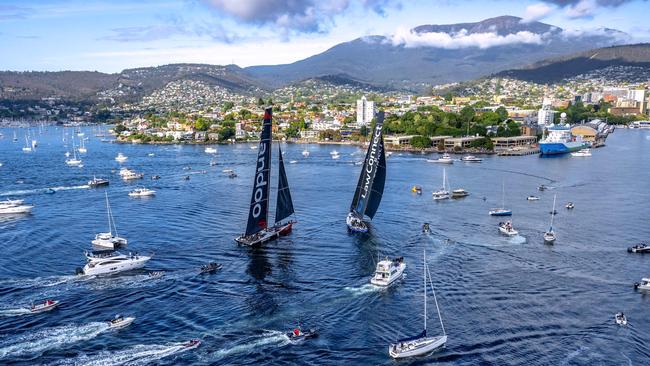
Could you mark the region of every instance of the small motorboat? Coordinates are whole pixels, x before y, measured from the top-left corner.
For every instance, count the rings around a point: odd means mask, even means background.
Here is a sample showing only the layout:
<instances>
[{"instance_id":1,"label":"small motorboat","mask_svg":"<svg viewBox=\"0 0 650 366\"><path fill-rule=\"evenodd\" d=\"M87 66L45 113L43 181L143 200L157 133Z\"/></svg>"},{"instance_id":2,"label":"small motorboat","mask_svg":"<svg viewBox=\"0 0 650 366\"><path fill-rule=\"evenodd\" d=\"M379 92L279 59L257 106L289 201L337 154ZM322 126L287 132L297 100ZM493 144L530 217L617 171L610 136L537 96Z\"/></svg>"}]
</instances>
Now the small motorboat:
<instances>
[{"instance_id":1,"label":"small motorboat","mask_svg":"<svg viewBox=\"0 0 650 366\"><path fill-rule=\"evenodd\" d=\"M527 197L527 200L530 201L536 201L540 200L540 198L536 196L531 195Z\"/></svg>"},{"instance_id":2,"label":"small motorboat","mask_svg":"<svg viewBox=\"0 0 650 366\"><path fill-rule=\"evenodd\" d=\"M191 166L190 166L183 167L183 170L188 170L186 171L192 170L192 167Z\"/></svg>"},{"instance_id":3,"label":"small motorboat","mask_svg":"<svg viewBox=\"0 0 650 366\"><path fill-rule=\"evenodd\" d=\"M217 162L213 160L212 159L209 163L210 166L216 166L217 164Z\"/></svg>"},{"instance_id":4,"label":"small motorboat","mask_svg":"<svg viewBox=\"0 0 650 366\"><path fill-rule=\"evenodd\" d=\"M444 153L441 158L435 159L427 159L427 162L436 163L449 164L453 164L453 160L449 154L448 153Z\"/></svg>"},{"instance_id":5,"label":"small motorboat","mask_svg":"<svg viewBox=\"0 0 650 366\"><path fill-rule=\"evenodd\" d=\"M156 155L154 153L150 153L149 152L148 157L153 157Z\"/></svg>"},{"instance_id":6,"label":"small motorboat","mask_svg":"<svg viewBox=\"0 0 650 366\"><path fill-rule=\"evenodd\" d=\"M210 262L210 263L202 265L200 268L200 273L202 274L209 273L213 273L222 268L222 265L215 262Z\"/></svg>"},{"instance_id":7,"label":"small motorboat","mask_svg":"<svg viewBox=\"0 0 650 366\"><path fill-rule=\"evenodd\" d=\"M236 178L237 176L238 175L234 172L232 172L227 176L232 179L232 178Z\"/></svg>"},{"instance_id":8,"label":"small motorboat","mask_svg":"<svg viewBox=\"0 0 650 366\"><path fill-rule=\"evenodd\" d=\"M572 202L568 202L565 206L566 209L573 209L575 207L573 203Z\"/></svg>"},{"instance_id":9,"label":"small motorboat","mask_svg":"<svg viewBox=\"0 0 650 366\"><path fill-rule=\"evenodd\" d=\"M507 209L503 208L499 208L491 210L489 212L490 217L491 216L512 216L512 210Z\"/></svg>"},{"instance_id":10,"label":"small motorboat","mask_svg":"<svg viewBox=\"0 0 650 366\"><path fill-rule=\"evenodd\" d=\"M616 324L623 326L627 325L627 320L625 314L622 312L620 312L615 315L615 320Z\"/></svg>"},{"instance_id":11,"label":"small motorboat","mask_svg":"<svg viewBox=\"0 0 650 366\"><path fill-rule=\"evenodd\" d=\"M650 290L650 278L642 278L641 281L634 284L634 288L640 290Z\"/></svg>"},{"instance_id":12,"label":"small motorboat","mask_svg":"<svg viewBox=\"0 0 650 366\"><path fill-rule=\"evenodd\" d=\"M201 341L197 339L193 339L193 340L188 341L181 344L185 349L193 349L198 347L201 343Z\"/></svg>"},{"instance_id":13,"label":"small motorboat","mask_svg":"<svg viewBox=\"0 0 650 366\"><path fill-rule=\"evenodd\" d=\"M54 189L50 188L46 188L44 191L45 194L53 194L57 192Z\"/></svg>"},{"instance_id":14,"label":"small motorboat","mask_svg":"<svg viewBox=\"0 0 650 366\"><path fill-rule=\"evenodd\" d=\"M147 188L141 187L143 188L137 188L127 194L131 197L147 197L154 196L156 192L157 191L153 190Z\"/></svg>"},{"instance_id":15,"label":"small motorboat","mask_svg":"<svg viewBox=\"0 0 650 366\"><path fill-rule=\"evenodd\" d=\"M482 159L472 155L468 155L461 158L461 161L466 162L477 163L482 162Z\"/></svg>"},{"instance_id":16,"label":"small motorboat","mask_svg":"<svg viewBox=\"0 0 650 366\"><path fill-rule=\"evenodd\" d=\"M304 151L303 149L302 155L305 157L309 157L310 153L306 148Z\"/></svg>"},{"instance_id":17,"label":"small motorboat","mask_svg":"<svg viewBox=\"0 0 650 366\"><path fill-rule=\"evenodd\" d=\"M190 176L188 175L189 176L185 176L184 175L183 180L187 180L185 181L190 180Z\"/></svg>"},{"instance_id":18,"label":"small motorboat","mask_svg":"<svg viewBox=\"0 0 650 366\"><path fill-rule=\"evenodd\" d=\"M157 180L160 179L160 176L158 175L154 175L150 178L153 180Z\"/></svg>"},{"instance_id":19,"label":"small motorboat","mask_svg":"<svg viewBox=\"0 0 650 366\"><path fill-rule=\"evenodd\" d=\"M503 234L509 236L514 236L518 235L518 233L514 228L511 221L507 221L503 222L500 222L498 228L499 226L499 231Z\"/></svg>"},{"instance_id":20,"label":"small motorboat","mask_svg":"<svg viewBox=\"0 0 650 366\"><path fill-rule=\"evenodd\" d=\"M548 188L543 184L542 184L538 186L538 190L540 191L544 191Z\"/></svg>"},{"instance_id":21,"label":"small motorboat","mask_svg":"<svg viewBox=\"0 0 650 366\"><path fill-rule=\"evenodd\" d=\"M109 329L121 329L126 327L130 325L136 319L133 317L123 317L120 315L116 315L114 319L108 321Z\"/></svg>"},{"instance_id":22,"label":"small motorboat","mask_svg":"<svg viewBox=\"0 0 650 366\"><path fill-rule=\"evenodd\" d=\"M416 185L411 188L411 192L415 193L419 195L423 194L422 193L422 187L418 185Z\"/></svg>"},{"instance_id":23,"label":"small motorboat","mask_svg":"<svg viewBox=\"0 0 650 366\"><path fill-rule=\"evenodd\" d=\"M586 149L582 149L576 152L572 152L571 155L571 156L576 157L588 157L592 156L591 150L588 148L584 148Z\"/></svg>"},{"instance_id":24,"label":"small motorboat","mask_svg":"<svg viewBox=\"0 0 650 366\"><path fill-rule=\"evenodd\" d=\"M212 147L207 147L204 149L205 153L212 154L216 154L217 152L216 148Z\"/></svg>"},{"instance_id":25,"label":"small motorboat","mask_svg":"<svg viewBox=\"0 0 650 366\"><path fill-rule=\"evenodd\" d=\"M556 210L551 210L553 211L549 211L549 214L553 215L557 215L558 213L558 211Z\"/></svg>"},{"instance_id":26,"label":"small motorboat","mask_svg":"<svg viewBox=\"0 0 650 366\"><path fill-rule=\"evenodd\" d=\"M461 188L457 189L452 190L451 194L451 198L454 199L463 198L469 196L469 192Z\"/></svg>"},{"instance_id":27,"label":"small motorboat","mask_svg":"<svg viewBox=\"0 0 650 366\"><path fill-rule=\"evenodd\" d=\"M430 226L429 223L424 223L422 226L422 232L426 234L430 234L431 232Z\"/></svg>"},{"instance_id":28,"label":"small motorboat","mask_svg":"<svg viewBox=\"0 0 650 366\"><path fill-rule=\"evenodd\" d=\"M296 160L292 160L288 162L290 163L288 164L295 164L299 162Z\"/></svg>"},{"instance_id":29,"label":"small motorboat","mask_svg":"<svg viewBox=\"0 0 650 366\"><path fill-rule=\"evenodd\" d=\"M40 313L50 311L56 308L60 303L59 301L53 300L47 299L49 300L45 300L43 303L37 304L32 304L30 309L31 313Z\"/></svg>"},{"instance_id":30,"label":"small motorboat","mask_svg":"<svg viewBox=\"0 0 650 366\"><path fill-rule=\"evenodd\" d=\"M296 328L295 328L291 331L286 333L286 335L291 341L296 342L301 341L306 339L318 337L318 335L317 331L313 329L309 329L304 331L300 328L302 327L298 327Z\"/></svg>"},{"instance_id":31,"label":"small motorboat","mask_svg":"<svg viewBox=\"0 0 650 366\"><path fill-rule=\"evenodd\" d=\"M650 253L650 246L644 243L641 243L629 248L626 250L630 253Z\"/></svg>"},{"instance_id":32,"label":"small motorboat","mask_svg":"<svg viewBox=\"0 0 650 366\"><path fill-rule=\"evenodd\" d=\"M406 266L402 257L392 259L386 258L387 259L378 262L375 273L370 280L371 284L378 286L387 287L393 284L397 280L401 278L404 272Z\"/></svg>"},{"instance_id":33,"label":"small motorboat","mask_svg":"<svg viewBox=\"0 0 650 366\"><path fill-rule=\"evenodd\" d=\"M121 153L117 153L119 154L115 157L115 160L121 163L124 162L129 158Z\"/></svg>"},{"instance_id":34,"label":"small motorboat","mask_svg":"<svg viewBox=\"0 0 650 366\"><path fill-rule=\"evenodd\" d=\"M100 178L93 177L93 179L89 181L88 182L88 186L92 187L93 188L110 185L109 184L109 180Z\"/></svg>"}]
</instances>

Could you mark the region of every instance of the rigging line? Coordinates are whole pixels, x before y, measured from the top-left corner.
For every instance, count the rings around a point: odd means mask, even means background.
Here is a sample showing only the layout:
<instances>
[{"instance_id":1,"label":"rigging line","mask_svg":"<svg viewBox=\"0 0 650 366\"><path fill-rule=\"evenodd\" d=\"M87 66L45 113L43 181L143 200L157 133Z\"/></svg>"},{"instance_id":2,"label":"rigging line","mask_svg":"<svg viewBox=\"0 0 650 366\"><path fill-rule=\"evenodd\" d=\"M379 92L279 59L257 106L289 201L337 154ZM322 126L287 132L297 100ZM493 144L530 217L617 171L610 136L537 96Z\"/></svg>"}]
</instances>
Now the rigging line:
<instances>
[{"instance_id":1,"label":"rigging line","mask_svg":"<svg viewBox=\"0 0 650 366\"><path fill-rule=\"evenodd\" d=\"M442 319L442 318L439 306L437 301L437 297L432 282L431 276L428 265L426 263L426 259L425 262L425 266L429 279L429 283L431 287L434 296L434 300L438 314L439 319L443 333L443 335L446 335L446 333Z\"/></svg>"}]
</instances>

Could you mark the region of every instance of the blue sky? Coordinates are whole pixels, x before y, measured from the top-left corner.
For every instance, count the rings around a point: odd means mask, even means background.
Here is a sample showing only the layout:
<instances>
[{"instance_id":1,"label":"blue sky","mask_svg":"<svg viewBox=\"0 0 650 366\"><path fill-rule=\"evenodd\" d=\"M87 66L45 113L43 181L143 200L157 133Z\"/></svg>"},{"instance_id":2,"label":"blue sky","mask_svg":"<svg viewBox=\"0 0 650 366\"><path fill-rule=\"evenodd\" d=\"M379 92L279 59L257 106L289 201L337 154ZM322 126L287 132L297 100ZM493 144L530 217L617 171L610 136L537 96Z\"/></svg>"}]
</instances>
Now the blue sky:
<instances>
[{"instance_id":1,"label":"blue sky","mask_svg":"<svg viewBox=\"0 0 650 366\"><path fill-rule=\"evenodd\" d=\"M543 1L477 0L405 1L389 0L195 0L125 1L96 0L76 1L37 0L33 1L0 0L0 70L94 70L113 73L128 68L184 62L249 65L288 63L322 52L338 43L373 34L391 36L422 24L442 24L477 21L501 15L519 16L531 21L537 20L567 29L589 31L604 27L617 29L628 33L633 41L650 41L650 25L647 21L650 10L650 3L643 0L547 0Z\"/></svg>"}]
</instances>

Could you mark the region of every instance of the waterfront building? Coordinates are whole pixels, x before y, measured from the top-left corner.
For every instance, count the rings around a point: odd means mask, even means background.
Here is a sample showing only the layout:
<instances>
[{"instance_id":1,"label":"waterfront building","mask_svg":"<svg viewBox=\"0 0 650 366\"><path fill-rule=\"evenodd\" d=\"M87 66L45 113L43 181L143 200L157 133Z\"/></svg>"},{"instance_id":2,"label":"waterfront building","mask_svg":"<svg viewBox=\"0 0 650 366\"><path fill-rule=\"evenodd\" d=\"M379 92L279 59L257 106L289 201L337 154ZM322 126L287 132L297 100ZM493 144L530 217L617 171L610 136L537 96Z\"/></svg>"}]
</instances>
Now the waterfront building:
<instances>
[{"instance_id":1,"label":"waterfront building","mask_svg":"<svg viewBox=\"0 0 650 366\"><path fill-rule=\"evenodd\" d=\"M393 135L391 136L386 136L385 135L384 140L387 145L400 146L406 146L411 144L412 139L415 135L404 135L396 136L398 135Z\"/></svg>"},{"instance_id":2,"label":"waterfront building","mask_svg":"<svg viewBox=\"0 0 650 366\"><path fill-rule=\"evenodd\" d=\"M369 125L374 117L375 111L375 106L373 101L368 101L364 95L361 99L357 100L357 125L360 126Z\"/></svg>"},{"instance_id":3,"label":"waterfront building","mask_svg":"<svg viewBox=\"0 0 650 366\"><path fill-rule=\"evenodd\" d=\"M513 149L513 148L530 147L537 142L537 136L514 136L510 137L491 137L495 152L501 151Z\"/></svg>"},{"instance_id":4,"label":"waterfront building","mask_svg":"<svg viewBox=\"0 0 650 366\"><path fill-rule=\"evenodd\" d=\"M461 148L461 149L470 147L472 142L477 140L482 139L482 137L476 136L470 136L466 137L449 138L445 139L444 142L445 149L450 149Z\"/></svg>"},{"instance_id":5,"label":"waterfront building","mask_svg":"<svg viewBox=\"0 0 650 366\"><path fill-rule=\"evenodd\" d=\"M539 126L546 126L552 124L554 120L556 111L552 110L550 100L544 99L542 107L538 112L537 122Z\"/></svg>"}]
</instances>

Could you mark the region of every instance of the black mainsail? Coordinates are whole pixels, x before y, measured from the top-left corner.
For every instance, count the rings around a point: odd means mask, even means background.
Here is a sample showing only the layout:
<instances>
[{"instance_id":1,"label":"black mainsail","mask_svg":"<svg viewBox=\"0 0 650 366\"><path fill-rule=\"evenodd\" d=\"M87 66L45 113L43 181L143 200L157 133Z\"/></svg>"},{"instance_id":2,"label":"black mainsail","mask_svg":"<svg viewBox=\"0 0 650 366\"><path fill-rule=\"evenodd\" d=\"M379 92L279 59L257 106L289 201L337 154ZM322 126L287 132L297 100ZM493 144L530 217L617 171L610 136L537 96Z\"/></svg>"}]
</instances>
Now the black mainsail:
<instances>
[{"instance_id":1,"label":"black mainsail","mask_svg":"<svg viewBox=\"0 0 650 366\"><path fill-rule=\"evenodd\" d=\"M268 214L270 190L271 141L272 108L270 107L265 109L261 138L258 149L258 156L252 194L247 225L245 235L250 236L268 227Z\"/></svg>"},{"instance_id":2,"label":"black mainsail","mask_svg":"<svg viewBox=\"0 0 650 366\"><path fill-rule=\"evenodd\" d=\"M383 193L386 175L386 163L382 131L384 116L384 112L378 112L376 124L372 134L372 138L370 142L350 209L353 212L360 218L367 216L372 219L378 209Z\"/></svg>"},{"instance_id":3,"label":"black mainsail","mask_svg":"<svg viewBox=\"0 0 650 366\"><path fill-rule=\"evenodd\" d=\"M279 158L279 166L278 187L275 218L276 224L290 216L294 213L294 209L284 166L281 148L278 144Z\"/></svg>"}]
</instances>

